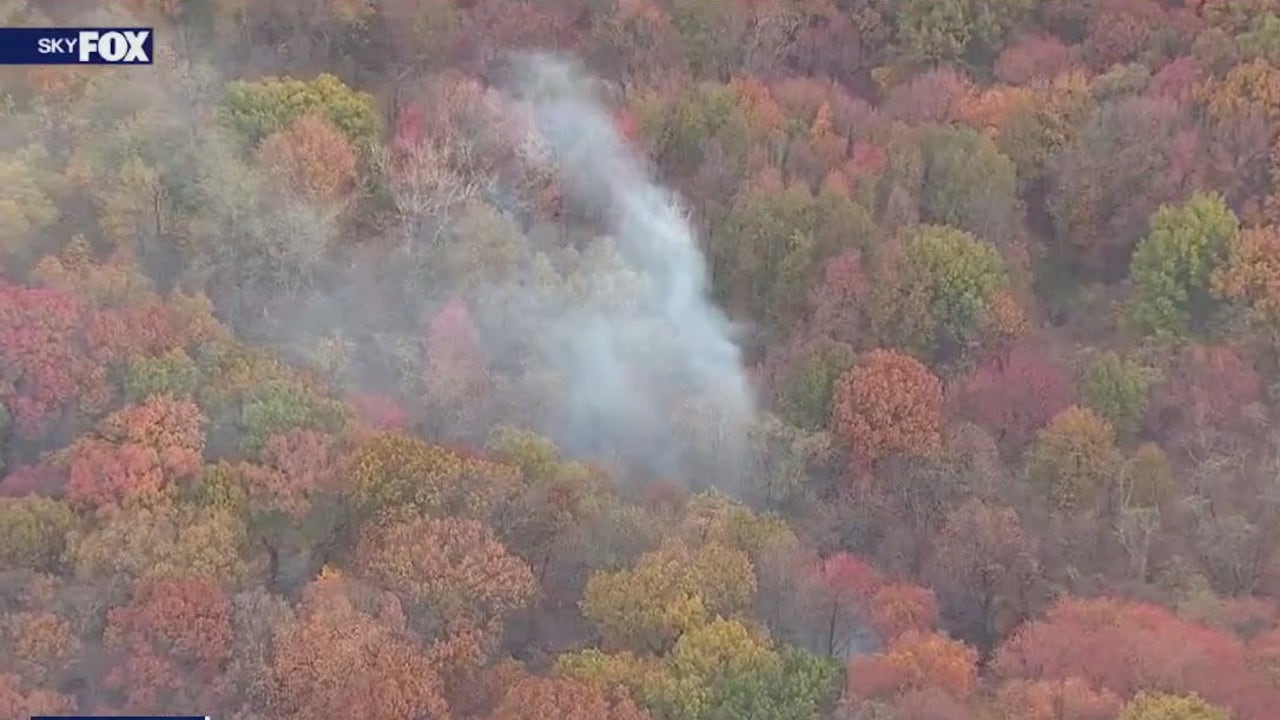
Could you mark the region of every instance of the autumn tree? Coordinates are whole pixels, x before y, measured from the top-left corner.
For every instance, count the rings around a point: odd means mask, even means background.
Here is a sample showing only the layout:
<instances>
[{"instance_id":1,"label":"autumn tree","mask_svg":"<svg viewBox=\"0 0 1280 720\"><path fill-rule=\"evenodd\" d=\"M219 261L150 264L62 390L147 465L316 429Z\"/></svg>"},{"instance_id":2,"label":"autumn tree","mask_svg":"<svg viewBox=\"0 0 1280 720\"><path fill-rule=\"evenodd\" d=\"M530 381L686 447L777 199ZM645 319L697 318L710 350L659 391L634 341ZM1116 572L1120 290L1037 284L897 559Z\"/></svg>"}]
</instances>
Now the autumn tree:
<instances>
[{"instance_id":1,"label":"autumn tree","mask_svg":"<svg viewBox=\"0 0 1280 720\"><path fill-rule=\"evenodd\" d=\"M1206 702L1194 694L1181 696L1165 693L1144 693L1135 697L1124 709L1119 716L1119 720L1227 720L1230 716L1227 712Z\"/></svg>"},{"instance_id":2,"label":"autumn tree","mask_svg":"<svg viewBox=\"0 0 1280 720\"><path fill-rule=\"evenodd\" d=\"M1072 397L1070 381L1063 369L1042 351L1035 349L1028 344L1019 344L1007 354L984 361L968 374L957 379L948 391L949 398L962 416L971 420L991 433L997 442L1009 448L1019 449L1025 446L1048 421L1067 406Z\"/></svg>"},{"instance_id":3,"label":"autumn tree","mask_svg":"<svg viewBox=\"0 0 1280 720\"><path fill-rule=\"evenodd\" d=\"M476 628L493 637L500 634L506 617L529 603L535 592L532 572L524 563L510 554L485 526L477 521L451 518L436 520L420 518L383 526L372 526L365 530L356 552L359 570L403 598L408 612L427 637L464 628Z\"/></svg>"},{"instance_id":4,"label":"autumn tree","mask_svg":"<svg viewBox=\"0 0 1280 720\"><path fill-rule=\"evenodd\" d=\"M1220 195L1197 194L1181 207L1164 206L1152 217L1150 234L1139 244L1133 256L1131 270L1136 292L1133 317L1143 331L1159 335L1179 336L1201 327L1214 306L1210 284L1213 274L1225 261L1240 224Z\"/></svg>"},{"instance_id":5,"label":"autumn tree","mask_svg":"<svg viewBox=\"0 0 1280 720\"><path fill-rule=\"evenodd\" d=\"M897 35L897 52L903 59L918 63L936 63L964 60L990 60L994 51L999 48L1008 32L1019 25L1028 15L1035 4L1029 0L1020 0L1010 3L993 2L989 0L948 0L942 3L930 3L919 0L911 0L896 9Z\"/></svg>"},{"instance_id":6,"label":"autumn tree","mask_svg":"<svg viewBox=\"0 0 1280 720\"><path fill-rule=\"evenodd\" d=\"M1048 202L1054 225L1054 248L1065 268L1110 281L1121 279L1136 243L1143 237L1152 215L1162 204L1182 201L1189 193L1195 162L1185 156L1188 142L1196 139L1184 129L1184 118L1174 100L1130 97L1109 101L1096 108L1076 131L1053 163Z\"/></svg>"},{"instance_id":7,"label":"autumn tree","mask_svg":"<svg viewBox=\"0 0 1280 720\"><path fill-rule=\"evenodd\" d=\"M933 631L939 618L938 602L933 591L913 584L899 582L882 585L870 598L870 620L872 627L883 642L889 642L910 631L926 633Z\"/></svg>"},{"instance_id":8,"label":"autumn tree","mask_svg":"<svg viewBox=\"0 0 1280 720\"><path fill-rule=\"evenodd\" d=\"M977 652L972 648L941 633L924 633L909 631L889 643L884 650L873 655L858 656L850 660L848 670L848 690L851 695L864 698L891 697L928 688L939 689L960 700L967 700L977 689Z\"/></svg>"},{"instance_id":9,"label":"autumn tree","mask_svg":"<svg viewBox=\"0 0 1280 720\"><path fill-rule=\"evenodd\" d=\"M997 506L977 499L971 499L958 506L949 513L926 572L942 606L942 614L961 638L969 639L981 652L988 653L1005 633L1024 619L1033 609L1040 572L1034 540L1023 528L1016 512L1011 508Z\"/></svg>"},{"instance_id":10,"label":"autumn tree","mask_svg":"<svg viewBox=\"0 0 1280 720\"><path fill-rule=\"evenodd\" d=\"M109 611L103 642L111 661L104 680L104 686L121 693L121 707L136 712L153 711L160 708L172 708L179 712L193 712L215 705L226 691L224 671L232 656L231 600L216 586L204 580L176 580L144 581L135 586L129 603Z\"/></svg>"},{"instance_id":11,"label":"autumn tree","mask_svg":"<svg viewBox=\"0 0 1280 720\"><path fill-rule=\"evenodd\" d=\"M1222 345L1194 345L1186 348L1170 362L1160 383L1153 389L1146 427L1181 456L1203 456L1212 452L1228 452L1250 436L1259 417L1257 404L1261 400L1264 387L1263 375L1251 360L1236 349Z\"/></svg>"},{"instance_id":12,"label":"autumn tree","mask_svg":"<svg viewBox=\"0 0 1280 720\"><path fill-rule=\"evenodd\" d=\"M585 588L582 603L583 613L600 630L606 645L652 652L666 651L684 633L706 624L717 616L733 617L747 610L756 589L756 579L747 553L715 544L706 545L695 551L679 541L669 541L656 551L643 555L632 569L592 574Z\"/></svg>"},{"instance_id":13,"label":"autumn tree","mask_svg":"<svg viewBox=\"0 0 1280 720\"><path fill-rule=\"evenodd\" d=\"M20 498L0 497L0 568L7 570L25 569L46 572L56 570L61 563L67 535L78 523L74 512L64 502L32 494Z\"/></svg>"},{"instance_id":14,"label":"autumn tree","mask_svg":"<svg viewBox=\"0 0 1280 720\"><path fill-rule=\"evenodd\" d=\"M1123 705L1121 699L1114 693L1105 689L1098 690L1082 679L1073 677L1062 680L1014 680L1003 684L997 692L994 703L1000 718L1008 720L1110 720L1119 714Z\"/></svg>"},{"instance_id":15,"label":"autumn tree","mask_svg":"<svg viewBox=\"0 0 1280 720\"><path fill-rule=\"evenodd\" d=\"M73 505L94 509L154 500L173 491L177 483L194 476L201 466L204 446L204 419L199 408L191 401L154 396L139 404L127 407L108 417L101 424L96 435L83 438L67 450L62 461L68 472L66 496Z\"/></svg>"},{"instance_id":16,"label":"autumn tree","mask_svg":"<svg viewBox=\"0 0 1280 720\"><path fill-rule=\"evenodd\" d=\"M435 517L452 516L483 518L503 499L511 497L518 488L519 473L515 467L480 456L430 444L401 434L381 433L355 450L350 467L350 490L358 511L368 516L421 513Z\"/></svg>"},{"instance_id":17,"label":"autumn tree","mask_svg":"<svg viewBox=\"0 0 1280 720\"><path fill-rule=\"evenodd\" d=\"M1244 647L1237 639L1179 618L1163 608L1106 598L1092 599L1063 598L1040 620L1022 626L997 654L992 667L998 677L1052 680L1079 678L1095 688L1108 690L1127 700L1146 688L1159 687L1198 693L1208 701L1222 704L1244 717L1265 717L1268 694L1246 667Z\"/></svg>"},{"instance_id":18,"label":"autumn tree","mask_svg":"<svg viewBox=\"0 0 1280 720\"><path fill-rule=\"evenodd\" d=\"M264 139L258 150L258 159L261 164L284 181L289 188L308 200L322 204L337 201L354 188L357 170L357 151L350 141L323 116L308 113Z\"/></svg>"},{"instance_id":19,"label":"autumn tree","mask_svg":"<svg viewBox=\"0 0 1280 720\"><path fill-rule=\"evenodd\" d=\"M1056 37L1048 35L1025 35L1015 40L1004 48L997 59L994 67L997 78L1004 82L1016 85L1026 85L1036 81L1046 81L1055 79L1071 69L1075 60L1072 49Z\"/></svg>"},{"instance_id":20,"label":"autumn tree","mask_svg":"<svg viewBox=\"0 0 1280 720\"><path fill-rule=\"evenodd\" d=\"M279 627L274 634L274 651L268 680L270 709L275 717L294 719L319 716L449 717L440 678L429 659L396 625L394 608L372 613L358 606L342 578L329 575L310 584L301 600L298 617Z\"/></svg>"},{"instance_id":21,"label":"autumn tree","mask_svg":"<svg viewBox=\"0 0 1280 720\"><path fill-rule=\"evenodd\" d=\"M984 313L994 297L1007 283L1006 267L995 247L965 231L942 226L924 225L912 230L899 249L890 250L880 284L872 297L878 305L873 312L878 335L914 352L928 356L950 350L963 349L976 339Z\"/></svg>"},{"instance_id":22,"label":"autumn tree","mask_svg":"<svg viewBox=\"0 0 1280 720\"><path fill-rule=\"evenodd\" d=\"M1259 228L1245 228L1230 240L1227 255L1221 265L1215 269L1212 279L1212 288L1215 295L1244 308L1250 321L1264 330L1275 345L1280 321L1280 234L1273 225Z\"/></svg>"},{"instance_id":23,"label":"autumn tree","mask_svg":"<svg viewBox=\"0 0 1280 720\"><path fill-rule=\"evenodd\" d=\"M641 709L627 696L596 685L566 678L540 678L526 675L506 688L496 709L488 716L488 720L647 720L650 716Z\"/></svg>"},{"instance_id":24,"label":"autumn tree","mask_svg":"<svg viewBox=\"0 0 1280 720\"><path fill-rule=\"evenodd\" d=\"M1114 430L1107 422L1091 411L1074 406L1060 413L1038 436L1027 463L1028 478L1036 485L1054 511L1069 513L1094 509L1110 489L1120 465L1120 456L1115 444Z\"/></svg>"},{"instance_id":25,"label":"autumn tree","mask_svg":"<svg viewBox=\"0 0 1280 720\"><path fill-rule=\"evenodd\" d=\"M942 387L940 381L919 361L893 350L876 350L865 356L858 365L841 376L835 385L831 423L832 430L854 453L856 462L871 464L888 455L902 453L929 455L941 446Z\"/></svg>"},{"instance_id":26,"label":"autumn tree","mask_svg":"<svg viewBox=\"0 0 1280 720\"><path fill-rule=\"evenodd\" d=\"M204 578L223 586L230 586L248 577L252 564L241 555L248 542L248 531L243 520L226 512L188 505L162 504L127 508L95 527L70 533L67 537L67 558L76 578L92 583L119 584L142 578L171 579L177 577Z\"/></svg>"}]
</instances>

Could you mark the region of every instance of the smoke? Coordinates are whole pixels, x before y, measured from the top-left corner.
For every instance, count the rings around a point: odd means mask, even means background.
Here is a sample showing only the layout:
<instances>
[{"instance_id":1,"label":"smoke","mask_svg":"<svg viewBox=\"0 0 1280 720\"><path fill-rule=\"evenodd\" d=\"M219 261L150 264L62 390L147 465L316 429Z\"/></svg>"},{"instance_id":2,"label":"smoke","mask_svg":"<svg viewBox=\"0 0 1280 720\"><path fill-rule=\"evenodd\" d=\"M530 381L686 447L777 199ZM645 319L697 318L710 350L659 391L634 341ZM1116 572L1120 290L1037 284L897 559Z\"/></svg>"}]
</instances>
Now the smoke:
<instances>
[{"instance_id":1,"label":"smoke","mask_svg":"<svg viewBox=\"0 0 1280 720\"><path fill-rule=\"evenodd\" d=\"M707 270L690 225L673 194L654 182L618 131L608 111L590 92L593 82L574 62L546 54L526 54L516 59L510 93L525 108L567 202L599 220L605 234L589 243L566 269L562 263L558 282L524 276L521 282L483 288L477 300L483 326L509 334L514 320L530 334L525 344L541 365L559 377L557 410L544 428L570 454L619 458L629 467L657 474L678 475L697 485L732 481L742 458L746 427L755 406L728 318L709 299Z\"/></svg>"}]
</instances>

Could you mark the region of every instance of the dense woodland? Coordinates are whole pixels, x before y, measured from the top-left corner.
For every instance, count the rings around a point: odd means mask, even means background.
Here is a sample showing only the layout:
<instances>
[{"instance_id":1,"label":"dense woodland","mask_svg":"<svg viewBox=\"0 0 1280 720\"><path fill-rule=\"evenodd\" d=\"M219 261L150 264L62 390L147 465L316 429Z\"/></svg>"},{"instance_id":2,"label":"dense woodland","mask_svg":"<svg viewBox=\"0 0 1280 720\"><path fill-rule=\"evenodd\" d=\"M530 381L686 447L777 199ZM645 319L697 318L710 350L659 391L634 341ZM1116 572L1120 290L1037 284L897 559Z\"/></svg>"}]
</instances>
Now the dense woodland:
<instances>
[{"instance_id":1,"label":"dense woodland","mask_svg":"<svg viewBox=\"0 0 1280 720\"><path fill-rule=\"evenodd\" d=\"M7 67L0 71L0 719L59 712L192 713L230 719L511 720L1271 720L1280 713L1280 283L1280 0L141 0L107 3L0 2L4 25L155 25L159 58L152 67ZM557 175L538 163L502 83L522 47L579 58L618 129L655 177L682 198L706 261L712 299L732 320L758 403L736 473L718 473L716 417L672 399L673 437L702 458L665 473L607 451L566 446L555 405L566 384L529 352L550 312L510 318L510 336L495 332L479 299L493 286L626 296L584 281L604 262L599 219L567 199Z\"/></svg>"}]
</instances>

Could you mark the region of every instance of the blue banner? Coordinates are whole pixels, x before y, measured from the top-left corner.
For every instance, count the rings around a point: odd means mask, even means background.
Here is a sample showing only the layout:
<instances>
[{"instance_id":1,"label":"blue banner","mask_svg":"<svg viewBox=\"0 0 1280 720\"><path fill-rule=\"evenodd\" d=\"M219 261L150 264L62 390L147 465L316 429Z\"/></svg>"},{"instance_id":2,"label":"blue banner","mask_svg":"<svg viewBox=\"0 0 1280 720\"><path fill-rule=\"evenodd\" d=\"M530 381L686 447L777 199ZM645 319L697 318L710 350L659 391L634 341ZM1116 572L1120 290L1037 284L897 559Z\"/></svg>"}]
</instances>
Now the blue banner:
<instances>
[{"instance_id":1,"label":"blue banner","mask_svg":"<svg viewBox=\"0 0 1280 720\"><path fill-rule=\"evenodd\" d=\"M0 28L0 65L148 65L153 63L154 33L152 28Z\"/></svg>"},{"instance_id":2,"label":"blue banner","mask_svg":"<svg viewBox=\"0 0 1280 720\"><path fill-rule=\"evenodd\" d=\"M209 716L126 716L75 715L71 716L33 716L30 720L210 720Z\"/></svg>"}]
</instances>

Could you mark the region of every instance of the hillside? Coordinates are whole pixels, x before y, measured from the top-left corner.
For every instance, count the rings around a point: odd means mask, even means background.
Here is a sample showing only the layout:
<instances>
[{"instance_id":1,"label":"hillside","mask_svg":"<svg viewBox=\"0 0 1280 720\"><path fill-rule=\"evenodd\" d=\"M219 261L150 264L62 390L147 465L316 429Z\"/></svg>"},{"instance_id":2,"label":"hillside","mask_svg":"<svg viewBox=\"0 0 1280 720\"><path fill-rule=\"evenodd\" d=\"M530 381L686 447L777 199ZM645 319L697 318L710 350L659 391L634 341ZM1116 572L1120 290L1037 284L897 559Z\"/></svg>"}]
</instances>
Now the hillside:
<instances>
[{"instance_id":1,"label":"hillside","mask_svg":"<svg viewBox=\"0 0 1280 720\"><path fill-rule=\"evenodd\" d=\"M1280 174L1280 0L335 0L312 2L13 0L0 5L5 26L154 25L159 56L151 67L0 67L0 720L55 713L189 713L233 720L1049 720L1274 719L1280 698Z\"/></svg>"}]
</instances>

